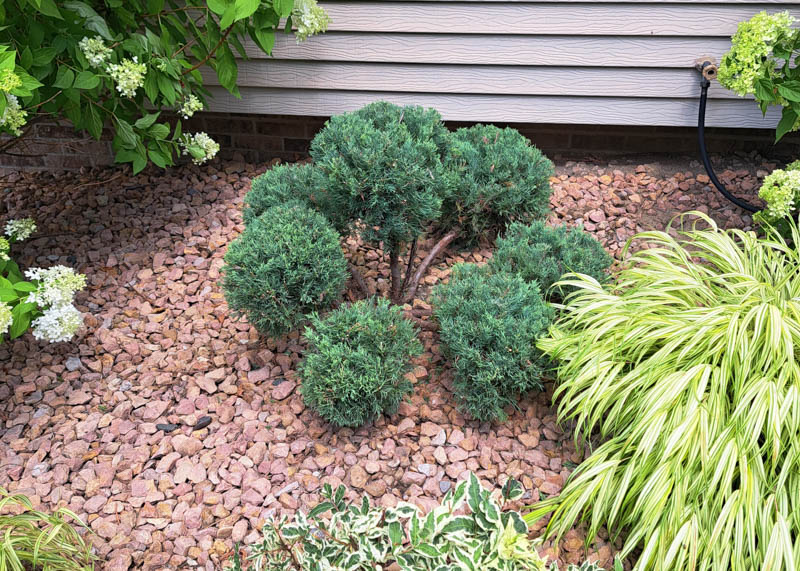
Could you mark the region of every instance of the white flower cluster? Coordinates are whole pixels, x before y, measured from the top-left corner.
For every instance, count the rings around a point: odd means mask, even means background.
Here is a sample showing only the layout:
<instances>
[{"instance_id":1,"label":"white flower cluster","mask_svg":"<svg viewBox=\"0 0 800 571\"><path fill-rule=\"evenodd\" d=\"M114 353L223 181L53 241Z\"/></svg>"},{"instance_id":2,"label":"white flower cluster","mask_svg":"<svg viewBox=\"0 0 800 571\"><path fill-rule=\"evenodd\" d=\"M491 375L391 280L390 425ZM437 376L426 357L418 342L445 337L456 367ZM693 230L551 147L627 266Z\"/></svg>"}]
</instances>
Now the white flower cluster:
<instances>
[{"instance_id":1,"label":"white flower cluster","mask_svg":"<svg viewBox=\"0 0 800 571\"><path fill-rule=\"evenodd\" d=\"M213 159L221 147L209 136L204 132L199 132L193 135L185 134L181 142L183 149L183 154L187 154L191 155L194 163L198 165L202 164L209 160Z\"/></svg>"},{"instance_id":2,"label":"white flower cluster","mask_svg":"<svg viewBox=\"0 0 800 571\"><path fill-rule=\"evenodd\" d=\"M137 89L143 86L145 77L147 70L146 65L142 63L138 63L138 59L135 55L132 59L123 59L120 64L110 64L106 67L106 71L111 77L116 84L116 89L123 95L127 97L134 97Z\"/></svg>"},{"instance_id":3,"label":"white flower cluster","mask_svg":"<svg viewBox=\"0 0 800 571\"><path fill-rule=\"evenodd\" d=\"M33 268L26 270L25 275L28 279L39 281L37 290L29 295L28 302L36 303L41 306L60 305L71 303L76 292L84 288L86 284L86 280L84 274L78 274L71 268L60 265L45 269L41 268Z\"/></svg>"},{"instance_id":4,"label":"white flower cluster","mask_svg":"<svg viewBox=\"0 0 800 571\"><path fill-rule=\"evenodd\" d=\"M5 94L7 104L0 118L0 128L4 128L16 136L22 135L22 127L26 122L27 112L22 110L17 97L9 93Z\"/></svg>"},{"instance_id":5,"label":"white flower cluster","mask_svg":"<svg viewBox=\"0 0 800 571\"><path fill-rule=\"evenodd\" d=\"M96 67L100 67L109 58L112 53L112 50L106 46L103 40L99 35L93 38L84 37L78 45L91 66Z\"/></svg>"},{"instance_id":6,"label":"white flower cluster","mask_svg":"<svg viewBox=\"0 0 800 571\"><path fill-rule=\"evenodd\" d=\"M32 218L24 218L22 219L12 219L7 222L5 228L5 233L11 240L18 241L25 240L36 231L37 226Z\"/></svg>"},{"instance_id":7,"label":"white flower cluster","mask_svg":"<svg viewBox=\"0 0 800 571\"><path fill-rule=\"evenodd\" d=\"M203 104L197 96L190 94L186 99L181 107L180 112L184 119L187 119L193 116L195 112L201 111L204 107Z\"/></svg>"},{"instance_id":8,"label":"white flower cluster","mask_svg":"<svg viewBox=\"0 0 800 571\"><path fill-rule=\"evenodd\" d=\"M317 4L316 0L296 0L294 4L294 9L292 15L292 21L297 27L295 34L298 44L311 36L320 33L325 32L330 22L330 18L327 12Z\"/></svg>"},{"instance_id":9,"label":"white flower cluster","mask_svg":"<svg viewBox=\"0 0 800 571\"><path fill-rule=\"evenodd\" d=\"M762 186L759 191L759 195L767 204L765 212L770 218L779 219L787 217L794 211L797 205L797 200L800 195L800 170L795 170L794 163L783 170L779 169L774 171L765 177Z\"/></svg>"},{"instance_id":10,"label":"white flower cluster","mask_svg":"<svg viewBox=\"0 0 800 571\"><path fill-rule=\"evenodd\" d=\"M723 58L719 70L718 79L722 85L742 96L755 93L755 82L766 73L769 78L777 67L771 57L773 49L779 37L790 29L795 20L788 11L771 14L762 11L749 20L739 24L736 34L731 38L732 48Z\"/></svg>"},{"instance_id":11,"label":"white flower cluster","mask_svg":"<svg viewBox=\"0 0 800 571\"><path fill-rule=\"evenodd\" d=\"M82 317L80 312L73 304L66 304L51 307L44 311L43 315L33 320L32 324L33 328L33 335L36 339L45 340L52 343L66 341L70 340L75 333L79 330L82 324Z\"/></svg>"},{"instance_id":12,"label":"white flower cluster","mask_svg":"<svg viewBox=\"0 0 800 571\"><path fill-rule=\"evenodd\" d=\"M0 261L8 261L10 258L8 254L10 247L10 242L6 238L0 237Z\"/></svg>"},{"instance_id":13,"label":"white flower cluster","mask_svg":"<svg viewBox=\"0 0 800 571\"><path fill-rule=\"evenodd\" d=\"M5 303L0 303L0 338L7 333L11 325L13 320L12 311L11 307Z\"/></svg>"},{"instance_id":14,"label":"white flower cluster","mask_svg":"<svg viewBox=\"0 0 800 571\"><path fill-rule=\"evenodd\" d=\"M84 274L78 274L71 268L59 265L51 268L31 268L25 272L25 276L29 279L38 281L37 290L29 295L26 301L36 303L42 308L43 314L32 322L34 338L53 342L68 341L82 325L82 319L80 311L72 304L75 292L85 287L86 282Z\"/></svg>"},{"instance_id":15,"label":"white flower cluster","mask_svg":"<svg viewBox=\"0 0 800 571\"><path fill-rule=\"evenodd\" d=\"M22 82L18 75L9 69L0 70L0 90L7 93L21 86Z\"/></svg>"}]
</instances>

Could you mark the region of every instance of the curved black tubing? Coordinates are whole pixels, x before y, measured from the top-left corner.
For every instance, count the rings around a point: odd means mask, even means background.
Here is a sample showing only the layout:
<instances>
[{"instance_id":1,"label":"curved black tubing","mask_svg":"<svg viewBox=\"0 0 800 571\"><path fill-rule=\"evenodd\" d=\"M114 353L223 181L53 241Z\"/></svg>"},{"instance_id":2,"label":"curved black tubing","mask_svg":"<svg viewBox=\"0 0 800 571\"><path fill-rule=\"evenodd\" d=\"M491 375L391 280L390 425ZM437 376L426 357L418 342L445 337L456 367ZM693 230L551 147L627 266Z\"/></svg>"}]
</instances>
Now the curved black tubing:
<instances>
[{"instance_id":1,"label":"curved black tubing","mask_svg":"<svg viewBox=\"0 0 800 571\"><path fill-rule=\"evenodd\" d=\"M711 82L703 76L701 79L701 93L698 120L698 141L702 160L709 178L720 193L731 202L740 207L750 212L758 212L760 209L746 201L736 197L729 192L717 177L710 162L707 152L704 133L705 123L705 119L708 91Z\"/></svg>"}]
</instances>

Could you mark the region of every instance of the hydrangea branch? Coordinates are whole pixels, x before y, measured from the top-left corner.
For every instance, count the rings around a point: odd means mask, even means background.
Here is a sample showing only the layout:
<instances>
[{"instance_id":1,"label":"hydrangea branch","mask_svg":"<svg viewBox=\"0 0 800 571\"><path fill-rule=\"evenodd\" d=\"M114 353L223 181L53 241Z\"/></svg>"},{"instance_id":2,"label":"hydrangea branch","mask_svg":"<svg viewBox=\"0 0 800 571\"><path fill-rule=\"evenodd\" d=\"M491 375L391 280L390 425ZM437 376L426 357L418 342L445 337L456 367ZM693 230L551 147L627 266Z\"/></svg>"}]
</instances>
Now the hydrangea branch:
<instances>
[{"instance_id":1,"label":"hydrangea branch","mask_svg":"<svg viewBox=\"0 0 800 571\"><path fill-rule=\"evenodd\" d=\"M167 122L161 116L167 111L186 119L205 107L208 94L200 68L208 65L216 74L219 85L239 97L237 57L247 58L242 44L249 39L269 55L282 22L291 30L293 21L298 42L326 30L329 18L315 0L281 0L273 2L253 0L208 1L202 0L155 0L141 4L114 0L90 3L13 0L0 13L0 132L12 135L11 140L0 145L0 152L8 152L31 132L30 125L41 116L66 121L97 140L108 127L113 133L113 146L116 162L131 163L135 173L151 163L161 167L171 166L183 153L199 164L214 158L220 147L204 133L184 133L181 121Z\"/></svg>"}]
</instances>

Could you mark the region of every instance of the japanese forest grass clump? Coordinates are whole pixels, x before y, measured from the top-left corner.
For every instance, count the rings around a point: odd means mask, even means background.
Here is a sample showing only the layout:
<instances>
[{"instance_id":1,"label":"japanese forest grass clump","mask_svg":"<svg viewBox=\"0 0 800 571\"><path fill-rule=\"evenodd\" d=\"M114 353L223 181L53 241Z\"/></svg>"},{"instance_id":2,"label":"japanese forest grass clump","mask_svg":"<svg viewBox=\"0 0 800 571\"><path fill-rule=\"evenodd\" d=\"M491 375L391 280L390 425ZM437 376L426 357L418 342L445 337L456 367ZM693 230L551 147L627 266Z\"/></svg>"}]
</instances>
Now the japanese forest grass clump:
<instances>
[{"instance_id":1,"label":"japanese forest grass clump","mask_svg":"<svg viewBox=\"0 0 800 571\"><path fill-rule=\"evenodd\" d=\"M96 556L92 553L92 549L78 532L78 528L88 529L74 512L62 507L51 513L35 510L29 498L21 494L12 494L0 487L0 569L11 571L90 571L95 568Z\"/></svg>"},{"instance_id":2,"label":"japanese forest grass clump","mask_svg":"<svg viewBox=\"0 0 800 571\"><path fill-rule=\"evenodd\" d=\"M510 405L515 406L520 395L532 390L542 390L541 376L544 369L544 359L535 345L538 338L546 333L554 312L542 299L537 284L525 282L520 276L510 273L493 273L472 263L454 266L450 282L435 287L432 299L435 317L440 324L440 337L443 353L452 361L455 372L453 389L464 411L474 418L482 421L505 420L507 415L504 409Z\"/></svg>"},{"instance_id":3,"label":"japanese forest grass clump","mask_svg":"<svg viewBox=\"0 0 800 571\"><path fill-rule=\"evenodd\" d=\"M306 405L317 411L323 418L338 426L359 426L383 413L394 413L401 401L412 389L411 383L405 376L412 368L411 359L421 353L422 347L413 324L404 317L399 307L379 298L359 301L331 312L325 317L314 315L306 332L309 348L300 367L301 386L300 391Z\"/></svg>"},{"instance_id":4,"label":"japanese forest grass clump","mask_svg":"<svg viewBox=\"0 0 800 571\"><path fill-rule=\"evenodd\" d=\"M475 240L482 237L492 238L502 232L508 223L513 221L528 222L545 217L549 209L550 186L549 179L553 173L553 163L515 129L479 124L471 127L458 129L451 135L451 148L446 160L449 173L447 193L443 207L443 223L445 227L461 227L460 239Z\"/></svg>"},{"instance_id":5,"label":"japanese forest grass clump","mask_svg":"<svg viewBox=\"0 0 800 571\"><path fill-rule=\"evenodd\" d=\"M339 235L322 215L297 202L288 202L267 209L259 216L250 221L245 230L230 246L225 256L223 287L228 304L235 312L245 315L261 334L276 336L284 334L301 323L308 313L329 308L339 299L347 277L347 264L339 242Z\"/></svg>"},{"instance_id":6,"label":"japanese forest grass clump","mask_svg":"<svg viewBox=\"0 0 800 571\"><path fill-rule=\"evenodd\" d=\"M546 225L544 221L535 221L529 225L514 223L509 226L504 236L498 238L495 251L489 263L490 268L496 272L514 272L527 282L536 282L547 299L553 296L561 298L571 290L562 286L553 287L566 273L570 272L588 275L599 281L605 281L607 277L606 271L612 263L612 259L599 242L580 228L563 225L553 227Z\"/></svg>"},{"instance_id":7,"label":"japanese forest grass clump","mask_svg":"<svg viewBox=\"0 0 800 571\"><path fill-rule=\"evenodd\" d=\"M800 361L800 233L794 225L790 242L770 230L762 239L752 232L719 229L709 217L693 212L707 227L686 226L674 237L668 232L645 232L633 238L650 246L631 255L612 284L602 285L588 276L570 276L566 284L575 288L548 337L540 340L539 347L558 364L556 398L560 420L574 422L577 438L584 442L596 436L604 441L575 471L560 494L537 504L527 518L531 522L552 511L546 537L561 537L579 521L586 524L589 539L603 526L614 536L624 531L621 558L639 552L634 570L666 570L795 569L800 565L800 519L796 516L800 498Z\"/></svg>"},{"instance_id":8,"label":"japanese forest grass clump","mask_svg":"<svg viewBox=\"0 0 800 571\"><path fill-rule=\"evenodd\" d=\"M270 519L263 528L261 541L249 547L248 559L253 571L283 571L289 569L300 571L336 570L361 571L398 568L402 571L462 570L469 571L559 571L557 562L549 563L537 553L536 544L528 539L528 529L518 511L505 508L506 502L519 500L525 491L513 477L503 486L499 502L471 472L468 479L459 483L442 498L441 504L426 514L413 504L401 502L395 507L373 507L367 494L358 504L345 501L346 488L341 485L335 490L327 483L321 490L322 501L307 513L299 512L291 519L286 516ZM581 565L569 565L566 571L603 571L596 564L587 562ZM234 552L233 569L242 569L240 555Z\"/></svg>"}]
</instances>

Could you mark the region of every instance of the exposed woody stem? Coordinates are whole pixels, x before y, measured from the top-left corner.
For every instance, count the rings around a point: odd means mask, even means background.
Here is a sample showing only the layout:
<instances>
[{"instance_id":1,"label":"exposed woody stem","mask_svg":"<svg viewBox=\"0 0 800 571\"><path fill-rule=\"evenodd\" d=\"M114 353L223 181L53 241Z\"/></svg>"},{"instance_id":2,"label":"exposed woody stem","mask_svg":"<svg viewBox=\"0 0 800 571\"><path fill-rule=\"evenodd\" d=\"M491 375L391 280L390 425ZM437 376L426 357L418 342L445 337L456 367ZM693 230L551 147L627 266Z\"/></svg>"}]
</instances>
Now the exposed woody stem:
<instances>
[{"instance_id":1,"label":"exposed woody stem","mask_svg":"<svg viewBox=\"0 0 800 571\"><path fill-rule=\"evenodd\" d=\"M393 303L400 303L402 292L402 272L401 270L399 256L395 248L390 253L391 291L390 298Z\"/></svg>"},{"instance_id":2,"label":"exposed woody stem","mask_svg":"<svg viewBox=\"0 0 800 571\"><path fill-rule=\"evenodd\" d=\"M412 242L410 250L404 279L402 284L401 291L405 291L408 285L409 280L411 276L411 271L413 267L413 262L416 255L417 247L417 238L414 238Z\"/></svg>"},{"instance_id":3,"label":"exposed woody stem","mask_svg":"<svg viewBox=\"0 0 800 571\"><path fill-rule=\"evenodd\" d=\"M228 36L231 32L234 26L230 26L224 33L215 47L199 62L190 68L183 71L181 75L186 75L197 69L206 63L216 52L222 45L226 40Z\"/></svg>"},{"instance_id":4,"label":"exposed woody stem","mask_svg":"<svg viewBox=\"0 0 800 571\"><path fill-rule=\"evenodd\" d=\"M436 258L459 234L460 229L454 229L439 240L420 264L409 283L407 292L403 301L407 303L413 300L422 278L430 265Z\"/></svg>"},{"instance_id":5,"label":"exposed woody stem","mask_svg":"<svg viewBox=\"0 0 800 571\"><path fill-rule=\"evenodd\" d=\"M370 297L371 293L365 281L363 276L359 270L354 265L350 264L349 268L352 276L354 280L358 286L362 291L366 297Z\"/></svg>"},{"instance_id":6,"label":"exposed woody stem","mask_svg":"<svg viewBox=\"0 0 800 571\"><path fill-rule=\"evenodd\" d=\"M34 125L44 120L45 116L37 116L27 122L22 134L6 141L0 145L0 154L8 154L7 150L16 146L29 136Z\"/></svg>"},{"instance_id":7,"label":"exposed woody stem","mask_svg":"<svg viewBox=\"0 0 800 571\"><path fill-rule=\"evenodd\" d=\"M292 560L293 567L299 570L302 569L300 562L297 557L292 548L284 538L281 534L277 526L273 522L272 526L283 548L290 556Z\"/></svg>"}]
</instances>

